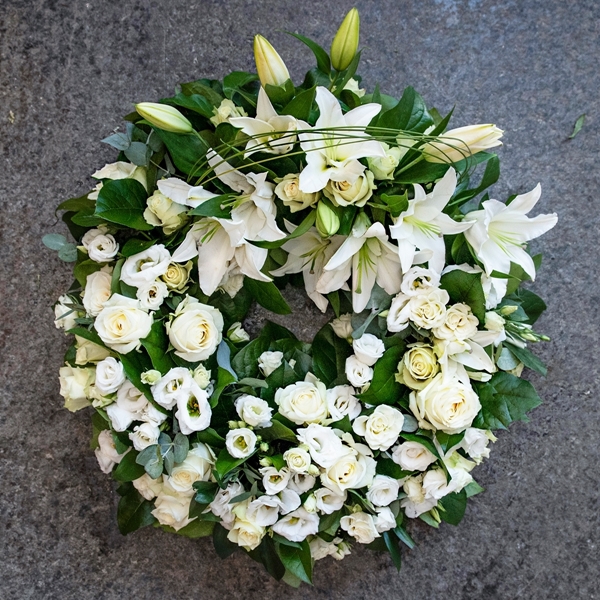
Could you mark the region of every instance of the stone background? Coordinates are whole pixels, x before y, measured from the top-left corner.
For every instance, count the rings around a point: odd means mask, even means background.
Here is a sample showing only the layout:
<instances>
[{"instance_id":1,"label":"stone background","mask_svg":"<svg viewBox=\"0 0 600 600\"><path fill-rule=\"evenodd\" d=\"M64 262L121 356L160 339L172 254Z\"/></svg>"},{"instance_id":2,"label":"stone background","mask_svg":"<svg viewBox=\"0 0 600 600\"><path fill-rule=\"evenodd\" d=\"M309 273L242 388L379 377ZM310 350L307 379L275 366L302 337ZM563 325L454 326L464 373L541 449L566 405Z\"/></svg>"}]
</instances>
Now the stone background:
<instances>
[{"instance_id":1,"label":"stone background","mask_svg":"<svg viewBox=\"0 0 600 600\"><path fill-rule=\"evenodd\" d=\"M242 552L221 563L207 540L190 541L149 528L123 538L116 529L116 496L89 449L90 416L63 411L56 376L66 342L52 324L50 305L70 283L69 269L40 244L43 233L63 230L53 214L57 201L86 192L91 187L90 173L115 157L99 140L118 127L135 102L170 95L176 83L204 76L219 77L234 69L252 70L252 34L263 33L275 44L297 79L311 63L312 55L282 30L299 31L327 45L351 2L207 0L2 0L0 15L1 288L0 501L0 599L44 599L259 598L404 599L562 599L599 597L598 506L599 473L598 414L598 286L599 93L598 52L600 5L595 1L519 0L361 0L364 83L397 95L410 83L443 113L456 104L454 126L492 121L506 131L497 197L529 190L540 180L545 194L538 211L560 213L559 226L533 247L546 255L535 290L549 301L549 310L539 324L554 340L539 350L550 367L547 379L530 376L545 400L528 425L518 424L500 435L491 457L475 474L487 491L471 502L462 525L433 531L417 523L411 530L420 544L405 555L403 572L397 575L389 559L357 549L344 563L319 562L314 587L291 590L269 579ZM589 115L577 138L567 139L579 114ZM314 331L310 315L296 327L305 336Z\"/></svg>"}]
</instances>

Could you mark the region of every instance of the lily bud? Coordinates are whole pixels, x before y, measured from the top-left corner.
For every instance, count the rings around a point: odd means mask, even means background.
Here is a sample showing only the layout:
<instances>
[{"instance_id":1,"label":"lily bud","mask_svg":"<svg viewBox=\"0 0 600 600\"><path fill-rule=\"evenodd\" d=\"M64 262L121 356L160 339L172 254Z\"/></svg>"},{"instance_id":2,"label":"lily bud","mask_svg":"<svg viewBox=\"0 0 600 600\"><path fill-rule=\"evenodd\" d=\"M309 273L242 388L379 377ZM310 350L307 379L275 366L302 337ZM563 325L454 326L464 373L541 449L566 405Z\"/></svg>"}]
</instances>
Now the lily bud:
<instances>
[{"instance_id":1,"label":"lily bud","mask_svg":"<svg viewBox=\"0 0 600 600\"><path fill-rule=\"evenodd\" d=\"M135 105L136 111L149 123L162 130L174 133L189 133L194 130L189 120L177 109L169 105L157 103L144 102Z\"/></svg>"},{"instance_id":2,"label":"lily bud","mask_svg":"<svg viewBox=\"0 0 600 600\"><path fill-rule=\"evenodd\" d=\"M500 139L504 131L491 124L481 124L452 129L423 146L423 156L426 161L436 163L451 163L459 161L481 151L501 145Z\"/></svg>"},{"instance_id":3,"label":"lily bud","mask_svg":"<svg viewBox=\"0 0 600 600\"><path fill-rule=\"evenodd\" d=\"M290 78L288 70L280 56L267 39L260 35L255 35L254 40L254 53L257 72L261 83L264 88L266 85L279 86L284 85Z\"/></svg>"},{"instance_id":4,"label":"lily bud","mask_svg":"<svg viewBox=\"0 0 600 600\"><path fill-rule=\"evenodd\" d=\"M335 234L339 230L340 224L340 220L336 212L323 201L319 201L317 206L316 227L322 237L328 237Z\"/></svg>"},{"instance_id":5,"label":"lily bud","mask_svg":"<svg viewBox=\"0 0 600 600\"><path fill-rule=\"evenodd\" d=\"M343 71L350 65L356 54L358 48L360 20L357 8L352 8L345 17L336 34L332 43L330 52L332 65L338 71Z\"/></svg>"}]
</instances>

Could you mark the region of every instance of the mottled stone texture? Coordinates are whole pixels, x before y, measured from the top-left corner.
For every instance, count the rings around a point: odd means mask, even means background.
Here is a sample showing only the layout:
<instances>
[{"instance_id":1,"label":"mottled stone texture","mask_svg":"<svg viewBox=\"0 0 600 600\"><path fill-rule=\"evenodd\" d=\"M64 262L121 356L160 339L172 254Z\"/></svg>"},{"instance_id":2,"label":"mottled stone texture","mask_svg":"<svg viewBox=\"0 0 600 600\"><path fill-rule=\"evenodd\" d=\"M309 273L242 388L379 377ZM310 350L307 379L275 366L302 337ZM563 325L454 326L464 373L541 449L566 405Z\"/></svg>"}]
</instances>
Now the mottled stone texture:
<instances>
[{"instance_id":1,"label":"mottled stone texture","mask_svg":"<svg viewBox=\"0 0 600 600\"><path fill-rule=\"evenodd\" d=\"M51 321L51 304L70 283L69 269L40 244L43 233L65 230L53 213L58 200L88 191L91 172L114 158L113 151L98 141L119 126L134 102L170 95L177 83L204 76L219 77L234 69L253 69L251 42L253 33L264 33L277 47L297 79L312 62L312 55L283 30L303 32L327 46L350 2L144 0L3 0L0 13L0 122L2 257L0 396L0 597L6 600L35 599L80 600L130 598L290 598L456 600L596 598L599 594L598 512L599 464L596 342L599 330L597 264L599 158L598 126L600 77L598 70L600 6L596 1L474 0L356 0L362 16L363 74L365 84L398 95L406 84L413 85L443 113L455 106L455 125L492 121L506 131L497 198L529 190L540 180L544 192L539 211L560 213L559 226L533 247L546 255L534 289L548 300L549 310L539 324L554 340L538 350L550 367L547 379L529 375L545 400L528 425L518 423L500 435L490 459L475 474L487 491L471 502L462 525L433 531L418 523L411 528L419 547L405 554L403 571L398 575L388 558L357 549L343 564L327 560L318 564L314 589L291 590L271 580L241 552L222 563L207 540L190 541L150 528L122 538L115 524L117 499L111 481L101 473L89 448L89 414L63 411L56 376L66 343ZM302 337L314 333L314 313L298 313L293 324ZM575 140L567 139L578 116L585 111L589 119ZM306 305L302 298L293 301L298 310Z\"/></svg>"}]
</instances>

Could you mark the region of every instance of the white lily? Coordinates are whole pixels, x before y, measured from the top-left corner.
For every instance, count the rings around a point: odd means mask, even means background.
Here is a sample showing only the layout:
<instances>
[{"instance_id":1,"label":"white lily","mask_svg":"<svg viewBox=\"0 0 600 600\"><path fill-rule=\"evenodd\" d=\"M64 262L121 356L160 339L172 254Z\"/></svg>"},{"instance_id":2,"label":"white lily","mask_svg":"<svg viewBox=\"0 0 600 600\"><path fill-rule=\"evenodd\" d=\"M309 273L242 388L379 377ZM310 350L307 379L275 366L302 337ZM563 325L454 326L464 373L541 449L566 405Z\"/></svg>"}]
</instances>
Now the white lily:
<instances>
[{"instance_id":1,"label":"white lily","mask_svg":"<svg viewBox=\"0 0 600 600\"><path fill-rule=\"evenodd\" d=\"M358 218L350 235L324 267L324 271L317 284L317 291L323 295L341 288L352 274L352 288L353 310L358 313L364 310L370 298L375 282L390 295L396 295L401 289L402 274L396 248L389 241L383 225L378 222L368 226Z\"/></svg>"},{"instance_id":2,"label":"white lily","mask_svg":"<svg viewBox=\"0 0 600 600\"><path fill-rule=\"evenodd\" d=\"M241 129L246 134L253 137L247 143L245 151L245 158L254 153L260 151L278 155L290 152L297 139L295 132L300 124L301 128L309 128L308 124L300 122L290 115L278 115L264 89L261 87L259 91L255 118L247 117L230 118L229 122L235 127ZM289 132L288 136L284 132Z\"/></svg>"},{"instance_id":3,"label":"white lily","mask_svg":"<svg viewBox=\"0 0 600 600\"><path fill-rule=\"evenodd\" d=\"M555 226L557 219L556 213L539 215L533 218L526 216L538 201L541 195L541 187L539 183L531 192L517 196L508 206L496 200L483 201L483 209L468 213L465 218L474 222L472 226L464 235L484 267L487 276L494 271L509 274L511 261L521 266L531 279L535 279L535 266L531 257L524 248L525 243L542 235Z\"/></svg>"},{"instance_id":4,"label":"white lily","mask_svg":"<svg viewBox=\"0 0 600 600\"><path fill-rule=\"evenodd\" d=\"M344 236L333 236L323 239L314 227L301 236L285 243L282 247L288 254L286 263L278 269L270 272L273 276L277 277L289 274L302 272L307 295L311 298L322 312L326 311L329 302L322 294L317 291L317 283L323 274L325 266L329 260L340 247L344 240ZM287 227L293 231L294 227Z\"/></svg>"},{"instance_id":5,"label":"white lily","mask_svg":"<svg viewBox=\"0 0 600 600\"><path fill-rule=\"evenodd\" d=\"M431 193L427 194L420 185L414 183L414 199L410 200L407 210L400 214L390 228L390 236L398 242L398 253L402 267L402 271L406 273L412 265L417 249L423 252L432 252L429 261L429 268L440 273L445 263L445 252L444 235L461 233L466 230L473 224L469 221L457 222L442 212L452 196L456 187L456 172L453 168L449 168L445 175L434 187Z\"/></svg>"},{"instance_id":6,"label":"white lily","mask_svg":"<svg viewBox=\"0 0 600 600\"><path fill-rule=\"evenodd\" d=\"M467 340L437 340L435 344L435 350L438 355L438 359L444 372L454 362L477 371L486 371L492 374L496 369L492 360L486 352L484 348L494 343L499 334L494 331L478 331Z\"/></svg>"},{"instance_id":7,"label":"white lily","mask_svg":"<svg viewBox=\"0 0 600 600\"><path fill-rule=\"evenodd\" d=\"M316 90L316 101L321 113L315 125L314 130L333 129L332 132L320 131L299 134L302 149L306 152L306 166L300 174L300 190L306 193L316 192L325 188L329 180L338 181L346 181L353 184L366 168L357 159L368 157L386 157L382 144L363 132L349 129L344 136L344 128L366 128L370 122L381 110L381 105L374 103L365 104L343 114L339 102L330 91L319 85Z\"/></svg>"},{"instance_id":8,"label":"white lily","mask_svg":"<svg viewBox=\"0 0 600 600\"><path fill-rule=\"evenodd\" d=\"M202 186L192 186L181 179L177 178L168 178L157 181L157 186L160 192L175 203L196 208L205 201L217 196L218 195L204 189Z\"/></svg>"}]
</instances>

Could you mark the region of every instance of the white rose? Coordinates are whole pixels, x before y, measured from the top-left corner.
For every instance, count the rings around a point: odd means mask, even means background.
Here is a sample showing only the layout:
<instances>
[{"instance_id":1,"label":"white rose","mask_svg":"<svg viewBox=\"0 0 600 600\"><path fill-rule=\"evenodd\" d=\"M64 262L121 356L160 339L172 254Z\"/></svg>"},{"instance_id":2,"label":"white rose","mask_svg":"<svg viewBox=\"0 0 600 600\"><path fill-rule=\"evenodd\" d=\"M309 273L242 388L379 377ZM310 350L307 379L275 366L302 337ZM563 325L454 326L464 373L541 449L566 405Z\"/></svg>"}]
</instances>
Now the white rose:
<instances>
[{"instance_id":1,"label":"white rose","mask_svg":"<svg viewBox=\"0 0 600 600\"><path fill-rule=\"evenodd\" d=\"M211 306L201 303L195 298L189 296L177 306L175 317L167 327L168 334L172 345L176 348L175 354L186 361L193 362L205 360L215 352L222 339L222 332L224 324L222 315L219 310Z\"/></svg>"},{"instance_id":2,"label":"white rose","mask_svg":"<svg viewBox=\"0 0 600 600\"><path fill-rule=\"evenodd\" d=\"M206 445L202 443L198 443L189 451L187 456L184 461L174 467L168 480L173 489L179 492L188 493L193 490L193 484L198 481L208 481L211 479L212 471L216 459L211 449Z\"/></svg>"},{"instance_id":3,"label":"white rose","mask_svg":"<svg viewBox=\"0 0 600 600\"><path fill-rule=\"evenodd\" d=\"M232 511L236 518L228 534L228 539L239 546L249 550L253 550L259 546L265 534L265 528L251 521L247 514L247 502L236 504Z\"/></svg>"},{"instance_id":4,"label":"white rose","mask_svg":"<svg viewBox=\"0 0 600 600\"><path fill-rule=\"evenodd\" d=\"M414 477L410 477L406 479L403 485L403 490L408 496L401 500L401 507L404 508L407 518L416 518L420 515L428 511L437 505L437 500L433 498L426 498L422 485L423 475Z\"/></svg>"},{"instance_id":5,"label":"white rose","mask_svg":"<svg viewBox=\"0 0 600 600\"><path fill-rule=\"evenodd\" d=\"M65 400L64 407L73 412L91 404L89 397L92 385L95 379L95 370L92 368L78 368L67 365L59 369L60 390L60 394Z\"/></svg>"},{"instance_id":6,"label":"white rose","mask_svg":"<svg viewBox=\"0 0 600 600\"><path fill-rule=\"evenodd\" d=\"M193 265L192 261L189 261L183 265L173 262L169 264L167 269L160 279L162 280L170 291L176 291L181 292L185 291L190 276L190 272Z\"/></svg>"},{"instance_id":7,"label":"white rose","mask_svg":"<svg viewBox=\"0 0 600 600\"><path fill-rule=\"evenodd\" d=\"M343 339L347 339L351 338L353 331L352 323L351 322L352 316L350 313L346 313L335 319L331 322L331 326L335 334L339 337Z\"/></svg>"},{"instance_id":8,"label":"white rose","mask_svg":"<svg viewBox=\"0 0 600 600\"><path fill-rule=\"evenodd\" d=\"M119 464L124 455L117 452L110 430L102 430L98 436L98 442L99 446L94 452L101 470L106 474L110 473L116 464Z\"/></svg>"},{"instance_id":9,"label":"white rose","mask_svg":"<svg viewBox=\"0 0 600 600\"><path fill-rule=\"evenodd\" d=\"M104 306L105 302L110 298L111 294L112 269L104 266L102 270L89 274L86 279L86 283L82 301L88 315L97 316Z\"/></svg>"},{"instance_id":10,"label":"white rose","mask_svg":"<svg viewBox=\"0 0 600 600\"><path fill-rule=\"evenodd\" d=\"M472 314L471 309L468 305L459 303L453 305L447 309L446 315L443 324L433 329L433 333L436 338L447 340L458 340L462 341L471 338L477 331L479 320Z\"/></svg>"},{"instance_id":11,"label":"white rose","mask_svg":"<svg viewBox=\"0 0 600 600\"><path fill-rule=\"evenodd\" d=\"M279 512L281 501L277 496L264 495L250 502L247 507L246 514L247 520L261 527L265 527L270 526L276 523L279 517Z\"/></svg>"},{"instance_id":12,"label":"white rose","mask_svg":"<svg viewBox=\"0 0 600 600\"><path fill-rule=\"evenodd\" d=\"M149 446L157 443L160 432L159 428L155 425L150 423L143 423L140 425L134 427L133 432L129 432L129 438L133 443L135 450L140 451Z\"/></svg>"},{"instance_id":13,"label":"white rose","mask_svg":"<svg viewBox=\"0 0 600 600\"><path fill-rule=\"evenodd\" d=\"M211 512L215 515L221 518L222 526L229 530L233 524L235 517L232 512L232 510L236 504L231 502L232 499L244 493L244 486L239 482L232 482L224 489L219 489L213 500L209 505Z\"/></svg>"},{"instance_id":14,"label":"white rose","mask_svg":"<svg viewBox=\"0 0 600 600\"><path fill-rule=\"evenodd\" d=\"M146 169L124 161L118 161L118 162L107 164L102 168L94 173L92 177L99 180L107 179L116 180L131 178L136 180L146 188Z\"/></svg>"},{"instance_id":15,"label":"white rose","mask_svg":"<svg viewBox=\"0 0 600 600\"><path fill-rule=\"evenodd\" d=\"M374 177L372 171L366 170L359 175L353 183L346 181L337 181L329 180L326 186L323 190L324 195L331 200L334 205L343 207L351 205L359 207L363 207L371 197L374 191L377 187L374 183Z\"/></svg>"},{"instance_id":16,"label":"white rose","mask_svg":"<svg viewBox=\"0 0 600 600\"><path fill-rule=\"evenodd\" d=\"M410 408L417 419L421 428L441 430L449 434L458 433L469 427L481 408L479 398L468 383L466 384L456 379L446 378L440 373L423 389L417 392L410 392Z\"/></svg>"},{"instance_id":17,"label":"white rose","mask_svg":"<svg viewBox=\"0 0 600 600\"><path fill-rule=\"evenodd\" d=\"M234 322L230 327L227 332L228 339L234 343L238 343L247 342L250 340L249 334L243 329L241 322Z\"/></svg>"},{"instance_id":18,"label":"white rose","mask_svg":"<svg viewBox=\"0 0 600 600\"><path fill-rule=\"evenodd\" d=\"M319 516L315 513L310 513L301 507L282 518L272 528L274 532L291 541L297 542L301 542L305 540L307 536L314 535L318 532L319 524Z\"/></svg>"},{"instance_id":19,"label":"white rose","mask_svg":"<svg viewBox=\"0 0 600 600\"><path fill-rule=\"evenodd\" d=\"M358 359L360 361L368 366L373 366L376 362L385 353L385 347L382 341L373 334L365 333L360 338L353 341L353 347L355 355Z\"/></svg>"},{"instance_id":20,"label":"white rose","mask_svg":"<svg viewBox=\"0 0 600 600\"><path fill-rule=\"evenodd\" d=\"M263 477L262 482L266 493L270 495L275 495L285 489L290 479L290 472L286 467L279 470L272 466L270 467L264 467L259 470Z\"/></svg>"},{"instance_id":21,"label":"white rose","mask_svg":"<svg viewBox=\"0 0 600 600\"><path fill-rule=\"evenodd\" d=\"M66 295L61 295L54 307L55 317L55 327L58 329L64 329L68 331L78 326L74 319L84 316L69 305L74 303L73 299Z\"/></svg>"},{"instance_id":22,"label":"white rose","mask_svg":"<svg viewBox=\"0 0 600 600\"><path fill-rule=\"evenodd\" d=\"M449 295L445 290L438 288L425 289L422 293L412 297L409 303L410 313L410 319L419 327L426 329L432 329L438 327L443 324L446 316L446 306L449 301Z\"/></svg>"},{"instance_id":23,"label":"white rose","mask_svg":"<svg viewBox=\"0 0 600 600\"><path fill-rule=\"evenodd\" d=\"M363 512L356 512L342 517L340 523L340 527L350 535L356 539L358 543L369 544L373 542L380 535L375 526L374 520L372 516Z\"/></svg>"},{"instance_id":24,"label":"white rose","mask_svg":"<svg viewBox=\"0 0 600 600\"><path fill-rule=\"evenodd\" d=\"M364 452L349 452L341 457L321 475L321 483L339 495L343 495L344 491L348 489L358 489L367 486L372 482L375 475L376 462L369 453L371 452L367 447L361 444L354 445L362 448Z\"/></svg>"},{"instance_id":25,"label":"white rose","mask_svg":"<svg viewBox=\"0 0 600 600\"><path fill-rule=\"evenodd\" d=\"M96 262L101 263L109 262L115 257L119 249L119 247L113 235L106 233L106 229L90 229L82 238L82 245L87 252L90 259Z\"/></svg>"},{"instance_id":26,"label":"white rose","mask_svg":"<svg viewBox=\"0 0 600 600\"><path fill-rule=\"evenodd\" d=\"M164 235L170 235L187 222L187 207L172 201L158 190L146 200L147 207L144 211L143 216L147 223L156 226L162 226Z\"/></svg>"},{"instance_id":27,"label":"white rose","mask_svg":"<svg viewBox=\"0 0 600 600\"><path fill-rule=\"evenodd\" d=\"M383 475L376 475L373 480L366 494L367 499L375 506L387 506L398 498L399 488L399 482L391 477Z\"/></svg>"},{"instance_id":28,"label":"white rose","mask_svg":"<svg viewBox=\"0 0 600 600\"><path fill-rule=\"evenodd\" d=\"M396 442L404 424L404 417L400 411L387 405L379 405L375 409L369 416L360 416L355 419L352 426L355 433L365 438L369 447L375 450L387 450Z\"/></svg>"},{"instance_id":29,"label":"white rose","mask_svg":"<svg viewBox=\"0 0 600 600\"><path fill-rule=\"evenodd\" d=\"M484 458L489 457L490 451L488 445L490 441L495 441L495 436L489 431L469 427L466 431L463 439L460 445L478 465Z\"/></svg>"},{"instance_id":30,"label":"white rose","mask_svg":"<svg viewBox=\"0 0 600 600\"><path fill-rule=\"evenodd\" d=\"M182 495L168 489L165 484L155 500L155 509L151 512L161 525L165 525L171 527L177 531L189 524L193 519L189 519L189 509L191 500L190 496Z\"/></svg>"},{"instance_id":31,"label":"white rose","mask_svg":"<svg viewBox=\"0 0 600 600\"><path fill-rule=\"evenodd\" d=\"M160 411L152 404L149 401L139 414L139 420L145 422L150 423L156 426L159 426L166 420L168 415Z\"/></svg>"},{"instance_id":32,"label":"white rose","mask_svg":"<svg viewBox=\"0 0 600 600\"><path fill-rule=\"evenodd\" d=\"M323 559L332 554L332 548L336 546L332 542L328 542L317 536L314 536L309 542L310 549L312 560L317 561Z\"/></svg>"},{"instance_id":33,"label":"white rose","mask_svg":"<svg viewBox=\"0 0 600 600\"><path fill-rule=\"evenodd\" d=\"M372 380L374 372L372 368L362 362L354 355L352 355L346 359L345 366L345 373L348 380L353 386L360 388L364 386Z\"/></svg>"},{"instance_id":34,"label":"white rose","mask_svg":"<svg viewBox=\"0 0 600 600\"><path fill-rule=\"evenodd\" d=\"M301 499L298 493L289 486L292 480L292 476L288 483L288 487L281 491L276 497L279 501L279 506L281 514L285 515L297 509L302 503Z\"/></svg>"},{"instance_id":35,"label":"white rose","mask_svg":"<svg viewBox=\"0 0 600 600\"><path fill-rule=\"evenodd\" d=\"M95 385L102 394L107 395L111 394L117 391L120 386L125 382L125 376L122 363L113 357L108 357L97 364L95 376Z\"/></svg>"},{"instance_id":36,"label":"white rose","mask_svg":"<svg viewBox=\"0 0 600 600\"><path fill-rule=\"evenodd\" d=\"M163 485L163 478L161 474L158 479L153 479L146 473L132 482L137 491L148 501L153 500L161 492Z\"/></svg>"},{"instance_id":37,"label":"white rose","mask_svg":"<svg viewBox=\"0 0 600 600\"><path fill-rule=\"evenodd\" d=\"M279 413L296 424L313 423L321 422L326 419L328 413L326 395L326 386L309 373L305 381L292 384L284 388L277 389L274 399L279 408Z\"/></svg>"},{"instance_id":38,"label":"white rose","mask_svg":"<svg viewBox=\"0 0 600 600\"><path fill-rule=\"evenodd\" d=\"M297 473L291 476L288 483L288 489L293 491L299 494L302 494L313 488L316 482L316 478L312 475Z\"/></svg>"},{"instance_id":39,"label":"white rose","mask_svg":"<svg viewBox=\"0 0 600 600\"><path fill-rule=\"evenodd\" d=\"M175 405L180 397L187 399L190 387L194 381L189 369L182 367L175 367L170 370L150 388L154 399L158 404L168 409L172 409Z\"/></svg>"},{"instance_id":40,"label":"white rose","mask_svg":"<svg viewBox=\"0 0 600 600\"><path fill-rule=\"evenodd\" d=\"M345 490L341 496L328 488L323 487L316 490L314 494L316 501L316 509L325 514L331 514L342 508L347 498L347 493Z\"/></svg>"},{"instance_id":41,"label":"white rose","mask_svg":"<svg viewBox=\"0 0 600 600\"><path fill-rule=\"evenodd\" d=\"M340 439L331 428L312 423L305 428L297 429L297 438L301 444L305 444L308 448L314 462L325 468L329 467L335 463L340 457L348 452Z\"/></svg>"},{"instance_id":42,"label":"white rose","mask_svg":"<svg viewBox=\"0 0 600 600\"><path fill-rule=\"evenodd\" d=\"M291 212L294 213L314 205L317 201L319 197L319 193L306 193L301 191L299 185L299 174L288 173L279 182L275 188L275 194L282 200L283 204L289 207Z\"/></svg>"},{"instance_id":43,"label":"white rose","mask_svg":"<svg viewBox=\"0 0 600 600\"><path fill-rule=\"evenodd\" d=\"M211 384L211 371L206 369L201 363L193 372L192 376L195 382L199 385L201 389L207 390Z\"/></svg>"},{"instance_id":44,"label":"white rose","mask_svg":"<svg viewBox=\"0 0 600 600\"><path fill-rule=\"evenodd\" d=\"M385 157L369 157L367 160L369 168L373 173L375 179L380 180L393 180L393 175L395 170L398 165L403 154L402 148L392 147L384 143L380 143L385 152Z\"/></svg>"},{"instance_id":45,"label":"white rose","mask_svg":"<svg viewBox=\"0 0 600 600\"><path fill-rule=\"evenodd\" d=\"M445 496L453 491L447 480L445 472L440 469L433 469L424 474L422 485L426 498L432 498L438 500Z\"/></svg>"},{"instance_id":46,"label":"white rose","mask_svg":"<svg viewBox=\"0 0 600 600\"><path fill-rule=\"evenodd\" d=\"M398 367L398 372L396 375L396 380L414 390L424 389L438 373L440 369L437 356L432 346L418 342L410 345Z\"/></svg>"},{"instance_id":47,"label":"white rose","mask_svg":"<svg viewBox=\"0 0 600 600\"><path fill-rule=\"evenodd\" d=\"M438 288L440 281L440 274L433 270L420 267L411 267L403 276L401 287L401 292L407 296L414 296L419 294L429 288Z\"/></svg>"},{"instance_id":48,"label":"white rose","mask_svg":"<svg viewBox=\"0 0 600 600\"><path fill-rule=\"evenodd\" d=\"M143 392L136 388L134 384L127 380L120 387L117 392L117 397L116 404L124 410L134 413L138 413L144 409L148 402Z\"/></svg>"},{"instance_id":49,"label":"white rose","mask_svg":"<svg viewBox=\"0 0 600 600\"><path fill-rule=\"evenodd\" d=\"M297 447L288 449L283 455L283 458L286 462L288 467L292 473L307 473L311 463L311 458L309 453L305 449Z\"/></svg>"},{"instance_id":50,"label":"white rose","mask_svg":"<svg viewBox=\"0 0 600 600\"><path fill-rule=\"evenodd\" d=\"M140 302L140 307L145 310L155 310L159 309L165 298L169 296L169 291L165 283L159 280L149 282L147 283L141 283L137 289L136 296Z\"/></svg>"},{"instance_id":51,"label":"white rose","mask_svg":"<svg viewBox=\"0 0 600 600\"><path fill-rule=\"evenodd\" d=\"M374 522L376 530L380 533L387 531L396 527L396 521L394 515L392 511L389 507L385 506L376 508L377 515L374 518Z\"/></svg>"},{"instance_id":52,"label":"white rose","mask_svg":"<svg viewBox=\"0 0 600 600\"><path fill-rule=\"evenodd\" d=\"M326 391L326 397L329 414L332 422L338 421L342 419L347 415L351 421L357 417L361 411L361 404L354 394L356 393L353 387L346 385L340 385Z\"/></svg>"},{"instance_id":53,"label":"white rose","mask_svg":"<svg viewBox=\"0 0 600 600\"><path fill-rule=\"evenodd\" d=\"M193 380L187 389L185 394L179 395L177 401L177 412L174 414L178 421L181 432L186 435L206 429L210 426L212 411L208 399L208 395L206 391L201 389Z\"/></svg>"},{"instance_id":54,"label":"white rose","mask_svg":"<svg viewBox=\"0 0 600 600\"><path fill-rule=\"evenodd\" d=\"M234 430L229 431L226 436L226 446L227 450L232 457L240 459L245 458L252 454L256 447L257 438L253 431L247 428L239 428Z\"/></svg>"},{"instance_id":55,"label":"white rose","mask_svg":"<svg viewBox=\"0 0 600 600\"><path fill-rule=\"evenodd\" d=\"M152 316L140 308L139 301L116 294L113 294L111 298L107 301L97 317L94 326L103 342L111 348L122 354L126 354L140 346L140 340L149 335L153 322Z\"/></svg>"},{"instance_id":56,"label":"white rose","mask_svg":"<svg viewBox=\"0 0 600 600\"><path fill-rule=\"evenodd\" d=\"M386 318L387 329L391 332L398 332L402 331L408 327L411 315L410 306L411 297L403 293L398 293L393 299Z\"/></svg>"},{"instance_id":57,"label":"white rose","mask_svg":"<svg viewBox=\"0 0 600 600\"><path fill-rule=\"evenodd\" d=\"M399 465L405 470L410 471L425 471L429 465L437 460L436 456L420 443L412 441L406 441L395 448L392 454L392 460Z\"/></svg>"},{"instance_id":58,"label":"white rose","mask_svg":"<svg viewBox=\"0 0 600 600\"><path fill-rule=\"evenodd\" d=\"M110 351L103 347L81 337L76 335L76 352L75 363L79 365L84 365L90 363L98 362L104 359L110 355Z\"/></svg>"},{"instance_id":59,"label":"white rose","mask_svg":"<svg viewBox=\"0 0 600 600\"><path fill-rule=\"evenodd\" d=\"M283 353L279 351L265 351L259 356L258 361L258 365L261 371L266 378L273 373L282 363L283 357Z\"/></svg>"},{"instance_id":60,"label":"white rose","mask_svg":"<svg viewBox=\"0 0 600 600\"><path fill-rule=\"evenodd\" d=\"M239 416L244 422L253 427L264 428L272 426L272 409L265 400L257 397L246 394L238 397L235 401L235 407Z\"/></svg>"},{"instance_id":61,"label":"white rose","mask_svg":"<svg viewBox=\"0 0 600 600\"><path fill-rule=\"evenodd\" d=\"M157 244L139 253L128 257L123 264L120 276L121 281L128 285L136 287L153 282L167 271L171 258L169 251L161 244Z\"/></svg>"}]
</instances>

